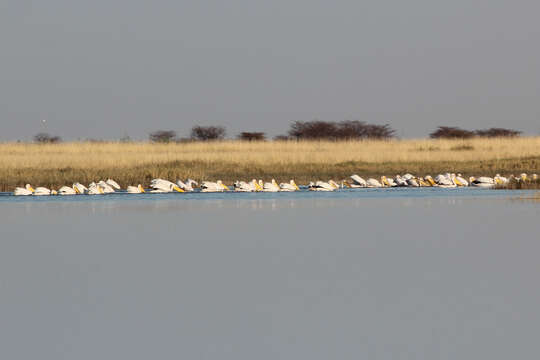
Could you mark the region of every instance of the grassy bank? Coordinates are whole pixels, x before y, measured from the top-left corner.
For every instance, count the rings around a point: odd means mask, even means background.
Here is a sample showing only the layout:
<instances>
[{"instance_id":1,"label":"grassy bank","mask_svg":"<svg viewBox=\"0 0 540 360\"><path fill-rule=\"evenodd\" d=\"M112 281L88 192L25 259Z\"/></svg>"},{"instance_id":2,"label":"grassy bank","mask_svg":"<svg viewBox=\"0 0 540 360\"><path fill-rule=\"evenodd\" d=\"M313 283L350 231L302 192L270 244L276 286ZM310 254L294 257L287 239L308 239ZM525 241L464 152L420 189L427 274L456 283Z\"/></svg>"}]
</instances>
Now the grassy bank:
<instances>
[{"instance_id":1,"label":"grassy bank","mask_svg":"<svg viewBox=\"0 0 540 360\"><path fill-rule=\"evenodd\" d=\"M28 183L56 188L77 181L87 183L110 177L118 181L123 187L139 183L146 184L153 178L210 180L221 179L227 183L240 179L262 178L283 181L293 178L302 183L320 179L343 179L354 173L366 176L392 175L408 172L421 175L445 172L459 172L466 176L530 173L540 173L540 137L528 138L506 139L365 141L359 142L249 142L230 141L211 143L158 144L141 143L90 143L32 144L8 143L0 144L0 191L12 191L14 187Z\"/></svg>"}]
</instances>

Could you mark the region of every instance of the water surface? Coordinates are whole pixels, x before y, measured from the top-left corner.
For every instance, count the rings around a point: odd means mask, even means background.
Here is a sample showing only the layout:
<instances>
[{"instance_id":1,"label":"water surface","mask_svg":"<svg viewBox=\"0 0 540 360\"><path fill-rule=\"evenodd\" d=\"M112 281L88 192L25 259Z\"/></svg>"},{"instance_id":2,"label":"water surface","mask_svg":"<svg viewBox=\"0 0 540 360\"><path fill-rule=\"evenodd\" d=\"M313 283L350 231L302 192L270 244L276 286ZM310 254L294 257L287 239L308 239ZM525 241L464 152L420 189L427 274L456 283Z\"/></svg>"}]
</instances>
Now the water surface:
<instances>
[{"instance_id":1,"label":"water surface","mask_svg":"<svg viewBox=\"0 0 540 360\"><path fill-rule=\"evenodd\" d=\"M463 189L384 189L330 193L256 194L160 194L53 197L36 198L0 196L1 239L0 244L0 347L6 359L184 358L189 359L397 359L490 359L527 358L537 353L537 335L540 330L539 251L539 203L517 199L532 193Z\"/></svg>"}]
</instances>

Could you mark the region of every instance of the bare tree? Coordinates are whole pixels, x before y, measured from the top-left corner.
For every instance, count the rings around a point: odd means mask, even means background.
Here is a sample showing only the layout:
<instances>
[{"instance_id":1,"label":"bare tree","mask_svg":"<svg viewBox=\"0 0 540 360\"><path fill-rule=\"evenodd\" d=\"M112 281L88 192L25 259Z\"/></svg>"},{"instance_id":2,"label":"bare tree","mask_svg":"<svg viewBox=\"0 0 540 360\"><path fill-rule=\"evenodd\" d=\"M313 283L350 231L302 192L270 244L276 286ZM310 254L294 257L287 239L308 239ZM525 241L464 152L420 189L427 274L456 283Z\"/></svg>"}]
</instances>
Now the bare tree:
<instances>
[{"instance_id":1,"label":"bare tree","mask_svg":"<svg viewBox=\"0 0 540 360\"><path fill-rule=\"evenodd\" d=\"M149 137L150 141L158 143L168 143L172 141L176 138L176 132L172 130L159 130L149 134Z\"/></svg>"},{"instance_id":2,"label":"bare tree","mask_svg":"<svg viewBox=\"0 0 540 360\"><path fill-rule=\"evenodd\" d=\"M226 131L224 127L218 126L210 126L206 127L200 126L194 126L191 131L191 139L201 141L217 140L221 140L225 137Z\"/></svg>"},{"instance_id":3,"label":"bare tree","mask_svg":"<svg viewBox=\"0 0 540 360\"><path fill-rule=\"evenodd\" d=\"M263 141L267 138L266 137L264 132L243 132L238 135L238 139L240 140L253 141Z\"/></svg>"},{"instance_id":4,"label":"bare tree","mask_svg":"<svg viewBox=\"0 0 540 360\"><path fill-rule=\"evenodd\" d=\"M39 133L34 136L34 142L39 143L58 143L62 141L61 137L57 136L53 136L47 133Z\"/></svg>"}]
</instances>

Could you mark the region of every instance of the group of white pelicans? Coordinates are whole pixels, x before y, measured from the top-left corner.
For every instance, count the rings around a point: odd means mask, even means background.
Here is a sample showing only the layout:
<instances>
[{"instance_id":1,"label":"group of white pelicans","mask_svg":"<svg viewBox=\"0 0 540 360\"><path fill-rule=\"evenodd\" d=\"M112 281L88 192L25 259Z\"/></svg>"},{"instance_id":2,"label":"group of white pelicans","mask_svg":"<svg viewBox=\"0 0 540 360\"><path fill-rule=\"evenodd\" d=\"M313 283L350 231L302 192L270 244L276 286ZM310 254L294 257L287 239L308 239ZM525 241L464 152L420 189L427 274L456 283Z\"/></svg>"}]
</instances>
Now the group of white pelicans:
<instances>
[{"instance_id":1,"label":"group of white pelicans","mask_svg":"<svg viewBox=\"0 0 540 360\"><path fill-rule=\"evenodd\" d=\"M355 174L344 180L339 184L332 180L311 182L301 188L312 191L333 191L343 188L375 188L398 187L429 187L452 188L470 186L484 188L492 188L498 185L503 186L512 181L520 182L535 181L539 178L535 173L531 177L524 173L517 177L512 176L503 177L498 174L494 177L471 177L467 180L460 174L447 173L438 175L433 178L429 175L422 177L417 177L411 174L398 175L394 178L383 176L379 179L371 178L365 179ZM287 183L278 183L273 179L269 182L254 179L248 182L242 181L236 181L231 187L227 186L220 180L216 182L204 181L199 185L195 180L189 179L184 182L179 179L176 183L158 178L151 181L149 188L145 189L141 184L137 186L129 186L122 192L129 193L146 193L192 192L199 188L199 192L222 192L226 191L247 192L289 192L301 190L294 180ZM57 190L40 187L33 188L29 183L24 187L17 187L13 195L76 195L81 194L96 195L114 193L121 190L119 184L111 178L105 181L93 182L87 187L78 182L71 186L63 186Z\"/></svg>"}]
</instances>

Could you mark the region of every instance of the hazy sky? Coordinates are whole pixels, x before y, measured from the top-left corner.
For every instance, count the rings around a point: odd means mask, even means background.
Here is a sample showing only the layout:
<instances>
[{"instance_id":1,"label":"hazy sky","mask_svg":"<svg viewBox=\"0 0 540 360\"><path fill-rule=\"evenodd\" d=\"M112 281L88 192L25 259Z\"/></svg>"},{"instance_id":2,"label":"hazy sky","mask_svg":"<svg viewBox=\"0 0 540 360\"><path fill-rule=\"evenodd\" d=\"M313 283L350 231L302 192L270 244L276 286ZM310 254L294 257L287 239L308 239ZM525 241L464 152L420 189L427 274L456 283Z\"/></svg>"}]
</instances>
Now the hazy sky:
<instances>
[{"instance_id":1,"label":"hazy sky","mask_svg":"<svg viewBox=\"0 0 540 360\"><path fill-rule=\"evenodd\" d=\"M511 127L532 134L540 134L540 2L497 0L322 1L316 0L140 1L0 0L0 140L30 140L35 133L45 130L68 139L85 138L146 138L149 132L158 129L175 129L180 136L187 136L192 125L224 125L232 137L242 130L261 131L274 135L286 132L291 121L319 119L334 121L354 119L393 126L401 137L423 137L439 125L454 125L466 128Z\"/></svg>"}]
</instances>

